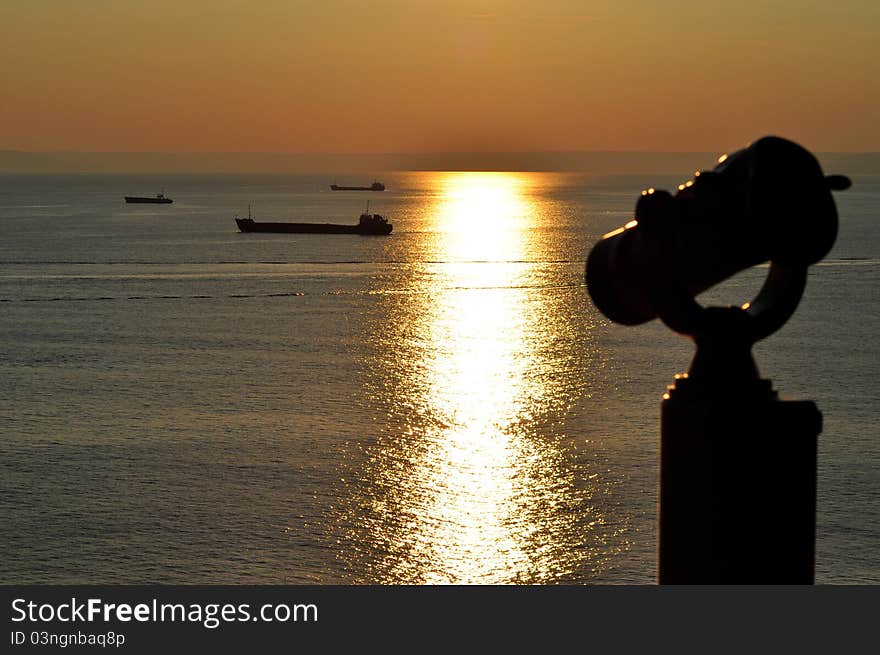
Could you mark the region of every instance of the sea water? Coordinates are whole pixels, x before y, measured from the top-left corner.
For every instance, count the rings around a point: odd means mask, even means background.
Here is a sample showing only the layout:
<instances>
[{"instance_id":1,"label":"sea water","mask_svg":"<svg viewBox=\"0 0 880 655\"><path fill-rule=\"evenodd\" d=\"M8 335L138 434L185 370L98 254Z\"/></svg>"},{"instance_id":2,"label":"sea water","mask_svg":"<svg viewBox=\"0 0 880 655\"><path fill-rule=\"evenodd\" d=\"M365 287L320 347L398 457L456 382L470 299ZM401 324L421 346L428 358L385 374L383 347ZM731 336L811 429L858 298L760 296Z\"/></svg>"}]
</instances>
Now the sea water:
<instances>
[{"instance_id":1,"label":"sea water","mask_svg":"<svg viewBox=\"0 0 880 655\"><path fill-rule=\"evenodd\" d=\"M694 347L655 321L635 328L613 325L597 312L586 293L583 272L588 249L602 234L629 221L640 188L673 188L682 180L660 174L386 173L383 193L330 192L330 175L244 176L2 176L0 180L0 517L3 528L0 581L16 583L651 583L656 577L656 518L660 396L675 373L687 369ZM880 583L878 489L878 316L880 177L862 175L837 199L842 223L838 242L826 261L811 269L805 297L788 325L756 347L756 361L784 397L815 400L825 416L818 461L817 582ZM276 221L355 222L367 203L395 224L392 236L239 234L233 215ZM757 267L706 296L724 304L751 299L767 271ZM122 196L154 194L164 189L173 205L125 205Z\"/></svg>"}]
</instances>

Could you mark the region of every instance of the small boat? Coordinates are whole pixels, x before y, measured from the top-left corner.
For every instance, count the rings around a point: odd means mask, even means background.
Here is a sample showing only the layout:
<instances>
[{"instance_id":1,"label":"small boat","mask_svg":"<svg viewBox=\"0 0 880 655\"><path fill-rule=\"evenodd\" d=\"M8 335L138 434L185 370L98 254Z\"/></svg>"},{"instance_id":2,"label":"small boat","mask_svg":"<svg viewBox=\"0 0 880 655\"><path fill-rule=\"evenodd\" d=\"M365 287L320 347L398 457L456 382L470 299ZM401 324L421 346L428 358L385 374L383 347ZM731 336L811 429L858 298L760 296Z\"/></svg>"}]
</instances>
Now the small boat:
<instances>
[{"instance_id":1,"label":"small boat","mask_svg":"<svg viewBox=\"0 0 880 655\"><path fill-rule=\"evenodd\" d=\"M125 196L126 203L141 203L164 204L169 204L173 202L173 200L166 197L162 192L153 197Z\"/></svg>"},{"instance_id":2,"label":"small boat","mask_svg":"<svg viewBox=\"0 0 880 655\"><path fill-rule=\"evenodd\" d=\"M385 191L385 185L379 181L375 181L369 186L341 186L334 184L330 185L330 189L334 191Z\"/></svg>"},{"instance_id":3,"label":"small boat","mask_svg":"<svg viewBox=\"0 0 880 655\"><path fill-rule=\"evenodd\" d=\"M377 214L362 213L359 218L359 222L355 225L322 223L259 222L252 219L249 208L248 218L241 218L235 217L236 224L241 232L286 233L323 234L389 235L394 226L382 216Z\"/></svg>"}]
</instances>

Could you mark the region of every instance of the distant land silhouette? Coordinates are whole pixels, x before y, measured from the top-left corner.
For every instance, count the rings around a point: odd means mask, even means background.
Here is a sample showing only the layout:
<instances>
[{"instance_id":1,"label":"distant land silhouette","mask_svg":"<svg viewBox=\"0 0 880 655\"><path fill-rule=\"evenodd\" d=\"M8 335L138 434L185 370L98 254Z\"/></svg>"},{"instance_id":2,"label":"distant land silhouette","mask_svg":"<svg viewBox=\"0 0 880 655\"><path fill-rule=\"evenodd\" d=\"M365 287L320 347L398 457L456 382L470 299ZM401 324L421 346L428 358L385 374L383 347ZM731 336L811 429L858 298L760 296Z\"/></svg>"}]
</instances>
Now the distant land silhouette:
<instances>
[{"instance_id":1,"label":"distant land silhouette","mask_svg":"<svg viewBox=\"0 0 880 655\"><path fill-rule=\"evenodd\" d=\"M551 171L605 174L634 173L677 173L705 168L718 153L688 152L662 153L658 152L597 151L587 152L460 152L367 154L227 153L35 152L0 150L0 174L103 173L201 173L209 174L238 173L331 173L337 171L374 173L397 170L452 171ZM880 173L880 153L819 153L820 163L829 169L844 170L850 175Z\"/></svg>"}]
</instances>

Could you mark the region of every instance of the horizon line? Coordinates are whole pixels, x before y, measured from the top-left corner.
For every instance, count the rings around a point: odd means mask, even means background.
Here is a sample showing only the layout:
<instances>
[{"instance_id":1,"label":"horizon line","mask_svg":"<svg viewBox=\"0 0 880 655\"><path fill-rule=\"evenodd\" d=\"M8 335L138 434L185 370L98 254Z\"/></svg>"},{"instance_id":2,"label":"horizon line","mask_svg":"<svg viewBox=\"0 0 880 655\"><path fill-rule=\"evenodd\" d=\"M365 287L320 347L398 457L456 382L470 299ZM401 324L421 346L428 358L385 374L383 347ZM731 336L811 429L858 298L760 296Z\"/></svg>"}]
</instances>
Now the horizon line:
<instances>
[{"instance_id":1,"label":"horizon line","mask_svg":"<svg viewBox=\"0 0 880 655\"><path fill-rule=\"evenodd\" d=\"M334 156L347 157L440 155L438 156L473 155L558 155L593 154L666 154L674 155L711 154L723 152L723 150L670 150L588 149L566 150L432 150L410 151L356 152L269 151L251 150L26 150L10 148L0 148L0 154L67 154L90 155L274 155L297 156ZM880 154L880 150L813 150L813 153L859 155ZM743 144L740 148L745 148L749 144Z\"/></svg>"},{"instance_id":2,"label":"horizon line","mask_svg":"<svg viewBox=\"0 0 880 655\"><path fill-rule=\"evenodd\" d=\"M719 156L736 151L598 151L576 150L545 151L450 151L407 153L346 153L240 152L90 151L40 151L0 150L0 174L135 173L183 174L190 173L218 174L223 173L283 174L290 173L379 173L423 171L574 172L596 174L677 174L713 168ZM815 155L825 170L850 174L880 174L880 152L827 152L815 151Z\"/></svg>"}]
</instances>

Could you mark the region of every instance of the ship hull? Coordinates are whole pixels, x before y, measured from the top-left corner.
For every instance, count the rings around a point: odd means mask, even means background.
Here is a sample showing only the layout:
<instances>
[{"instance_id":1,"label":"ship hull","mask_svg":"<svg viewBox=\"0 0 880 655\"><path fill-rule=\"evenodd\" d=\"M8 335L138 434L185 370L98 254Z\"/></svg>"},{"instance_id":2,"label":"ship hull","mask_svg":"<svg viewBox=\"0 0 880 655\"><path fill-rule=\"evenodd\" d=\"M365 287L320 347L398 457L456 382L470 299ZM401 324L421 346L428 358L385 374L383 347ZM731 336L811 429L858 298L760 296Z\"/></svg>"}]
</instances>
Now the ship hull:
<instances>
[{"instance_id":1,"label":"ship hull","mask_svg":"<svg viewBox=\"0 0 880 655\"><path fill-rule=\"evenodd\" d=\"M235 218L236 224L241 232L280 233L313 234L350 234L370 236L391 234L392 228L390 224L378 226L345 225L324 223L291 223L269 222L259 222L248 219L241 219Z\"/></svg>"},{"instance_id":2,"label":"ship hull","mask_svg":"<svg viewBox=\"0 0 880 655\"><path fill-rule=\"evenodd\" d=\"M155 198L143 197L125 197L126 203L133 204L169 204L173 202L173 200L168 198Z\"/></svg>"},{"instance_id":3,"label":"ship hull","mask_svg":"<svg viewBox=\"0 0 880 655\"><path fill-rule=\"evenodd\" d=\"M384 191L385 189L383 185L381 188L376 187L356 186L346 186L330 185L330 189L336 191Z\"/></svg>"}]
</instances>

